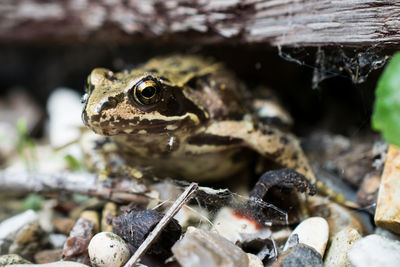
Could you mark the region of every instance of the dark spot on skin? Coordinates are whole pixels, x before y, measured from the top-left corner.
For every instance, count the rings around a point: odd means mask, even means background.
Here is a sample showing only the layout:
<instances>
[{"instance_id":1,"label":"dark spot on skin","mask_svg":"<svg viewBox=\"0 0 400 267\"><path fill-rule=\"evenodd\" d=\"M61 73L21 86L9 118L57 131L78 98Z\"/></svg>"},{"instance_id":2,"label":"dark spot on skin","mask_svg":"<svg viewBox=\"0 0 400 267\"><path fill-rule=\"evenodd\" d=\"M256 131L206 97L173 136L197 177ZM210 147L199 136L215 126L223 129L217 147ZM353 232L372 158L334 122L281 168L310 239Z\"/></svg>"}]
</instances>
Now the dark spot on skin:
<instances>
[{"instance_id":1,"label":"dark spot on skin","mask_svg":"<svg viewBox=\"0 0 400 267\"><path fill-rule=\"evenodd\" d=\"M197 72L198 71L198 67L196 66L190 66L188 69L189 72Z\"/></svg>"},{"instance_id":2,"label":"dark spot on skin","mask_svg":"<svg viewBox=\"0 0 400 267\"><path fill-rule=\"evenodd\" d=\"M158 70L154 68L150 69L148 69L147 72L159 73L158 72Z\"/></svg>"},{"instance_id":3,"label":"dark spot on skin","mask_svg":"<svg viewBox=\"0 0 400 267\"><path fill-rule=\"evenodd\" d=\"M122 92L114 97L110 97L104 102L102 104L100 108L100 112L105 110L114 108L116 107L118 103L122 102L123 98L124 98L124 94Z\"/></svg>"},{"instance_id":4,"label":"dark spot on skin","mask_svg":"<svg viewBox=\"0 0 400 267\"><path fill-rule=\"evenodd\" d=\"M104 127L108 126L109 122L107 121L102 121L101 123L100 121L100 126L103 127Z\"/></svg>"},{"instance_id":5,"label":"dark spot on skin","mask_svg":"<svg viewBox=\"0 0 400 267\"><path fill-rule=\"evenodd\" d=\"M200 90L205 87L209 87L210 85L210 80L209 82L211 75L209 74L204 74L206 75L199 76L195 76L190 79L186 84L187 85L191 88L196 90Z\"/></svg>"},{"instance_id":6,"label":"dark spot on skin","mask_svg":"<svg viewBox=\"0 0 400 267\"><path fill-rule=\"evenodd\" d=\"M99 115L93 115L90 117L90 121L92 122L96 122L100 121L100 117L102 117L98 114Z\"/></svg>"},{"instance_id":7,"label":"dark spot on skin","mask_svg":"<svg viewBox=\"0 0 400 267\"><path fill-rule=\"evenodd\" d=\"M285 137L281 137L280 139L280 143L283 145L287 145L289 142L287 138Z\"/></svg>"},{"instance_id":8,"label":"dark spot on skin","mask_svg":"<svg viewBox=\"0 0 400 267\"><path fill-rule=\"evenodd\" d=\"M271 135L275 134L274 130L273 130L269 128L261 128L261 131L263 135Z\"/></svg>"},{"instance_id":9,"label":"dark spot on skin","mask_svg":"<svg viewBox=\"0 0 400 267\"><path fill-rule=\"evenodd\" d=\"M185 75L189 73L189 71L187 70L182 70L178 73L184 75Z\"/></svg>"},{"instance_id":10,"label":"dark spot on skin","mask_svg":"<svg viewBox=\"0 0 400 267\"><path fill-rule=\"evenodd\" d=\"M201 146L202 145L226 146L242 144L244 140L237 138L236 138L229 136L222 136L207 134L200 134L193 136L188 139L188 144Z\"/></svg>"}]
</instances>

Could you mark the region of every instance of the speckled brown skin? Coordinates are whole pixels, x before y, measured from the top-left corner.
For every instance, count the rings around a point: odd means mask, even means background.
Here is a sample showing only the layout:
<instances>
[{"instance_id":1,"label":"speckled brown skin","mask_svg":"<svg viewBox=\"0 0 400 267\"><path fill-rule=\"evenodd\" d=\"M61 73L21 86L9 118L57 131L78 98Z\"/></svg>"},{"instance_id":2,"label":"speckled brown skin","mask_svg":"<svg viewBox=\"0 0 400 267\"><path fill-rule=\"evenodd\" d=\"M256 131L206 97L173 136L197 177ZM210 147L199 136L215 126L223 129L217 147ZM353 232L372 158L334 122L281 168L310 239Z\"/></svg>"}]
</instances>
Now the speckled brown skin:
<instances>
[{"instance_id":1,"label":"speckled brown skin","mask_svg":"<svg viewBox=\"0 0 400 267\"><path fill-rule=\"evenodd\" d=\"M233 74L222 65L211 60L196 56L172 56L152 59L141 68L129 72L115 73L105 69L94 69L88 79L89 89L82 117L86 125L98 134L109 136L119 145L120 152L130 166L151 166L156 176L165 177L181 178L200 181L221 179L231 177L239 171L248 166L249 162L260 156L267 158L287 168L295 169L313 181L314 175L295 137L273 126L259 123L254 116L249 93ZM153 103L142 104L137 98L137 89L141 83L150 81L157 88Z\"/></svg>"}]
</instances>

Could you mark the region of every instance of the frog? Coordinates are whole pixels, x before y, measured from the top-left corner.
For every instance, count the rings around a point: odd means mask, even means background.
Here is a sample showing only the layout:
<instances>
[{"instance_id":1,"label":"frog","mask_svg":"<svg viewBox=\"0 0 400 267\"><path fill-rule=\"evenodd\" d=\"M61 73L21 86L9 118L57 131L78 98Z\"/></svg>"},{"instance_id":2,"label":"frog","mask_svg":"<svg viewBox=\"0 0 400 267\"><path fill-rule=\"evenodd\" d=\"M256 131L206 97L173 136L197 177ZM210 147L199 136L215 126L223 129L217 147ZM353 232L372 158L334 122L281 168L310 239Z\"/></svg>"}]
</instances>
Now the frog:
<instances>
[{"instance_id":1,"label":"frog","mask_svg":"<svg viewBox=\"0 0 400 267\"><path fill-rule=\"evenodd\" d=\"M112 144L124 163L133 168L148 168L154 177L180 179L201 182L211 182L233 178L255 166L254 162L270 162L277 166L294 170L302 174L313 183L315 176L307 159L302 150L298 138L282 126L290 123L290 115L272 98L254 99L251 90L230 70L222 63L208 57L196 55L171 55L153 58L136 68L119 72L114 72L106 68L95 68L88 77L87 88L83 101L82 119L85 125L95 133L107 139L107 143Z\"/></svg>"}]
</instances>

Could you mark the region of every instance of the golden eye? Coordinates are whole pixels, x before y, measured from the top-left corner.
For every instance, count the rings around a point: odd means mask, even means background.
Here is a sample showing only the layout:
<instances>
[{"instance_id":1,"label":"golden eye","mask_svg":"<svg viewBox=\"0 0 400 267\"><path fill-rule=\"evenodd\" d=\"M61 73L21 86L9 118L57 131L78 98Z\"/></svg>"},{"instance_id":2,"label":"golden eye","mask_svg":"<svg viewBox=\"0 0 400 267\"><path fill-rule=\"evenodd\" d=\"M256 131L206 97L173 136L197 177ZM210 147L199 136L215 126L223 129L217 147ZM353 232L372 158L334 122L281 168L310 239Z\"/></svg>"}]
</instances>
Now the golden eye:
<instances>
[{"instance_id":1,"label":"golden eye","mask_svg":"<svg viewBox=\"0 0 400 267\"><path fill-rule=\"evenodd\" d=\"M150 77L143 79L137 83L134 87L133 94L135 100L140 104L146 105L153 104L157 103L161 98L160 86L158 82Z\"/></svg>"}]
</instances>

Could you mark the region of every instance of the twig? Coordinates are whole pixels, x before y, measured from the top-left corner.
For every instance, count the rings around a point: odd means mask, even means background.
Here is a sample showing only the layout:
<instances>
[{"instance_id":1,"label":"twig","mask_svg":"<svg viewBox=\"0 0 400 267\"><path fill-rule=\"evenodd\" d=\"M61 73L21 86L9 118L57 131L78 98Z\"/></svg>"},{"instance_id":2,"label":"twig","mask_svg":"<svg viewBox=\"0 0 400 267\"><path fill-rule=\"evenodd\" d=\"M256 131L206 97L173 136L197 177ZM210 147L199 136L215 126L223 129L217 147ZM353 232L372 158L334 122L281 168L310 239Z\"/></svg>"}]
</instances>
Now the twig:
<instances>
[{"instance_id":1,"label":"twig","mask_svg":"<svg viewBox=\"0 0 400 267\"><path fill-rule=\"evenodd\" d=\"M184 191L171 207L160 221L136 251L134 254L124 266L125 267L131 267L135 266L137 262L147 250L151 245L154 240L159 236L162 230L182 207L187 201L191 199L191 198L198 188L198 183L191 183L188 188Z\"/></svg>"},{"instance_id":2,"label":"twig","mask_svg":"<svg viewBox=\"0 0 400 267\"><path fill-rule=\"evenodd\" d=\"M16 172L10 171L0 171L0 192L15 192L26 193L30 192L41 193L75 193L98 197L118 202L129 202L136 201L140 202L144 200L144 195L148 190L146 186L137 180L128 178L118 178L99 180L96 174L80 172L72 172L44 173L21 171Z\"/></svg>"}]
</instances>

